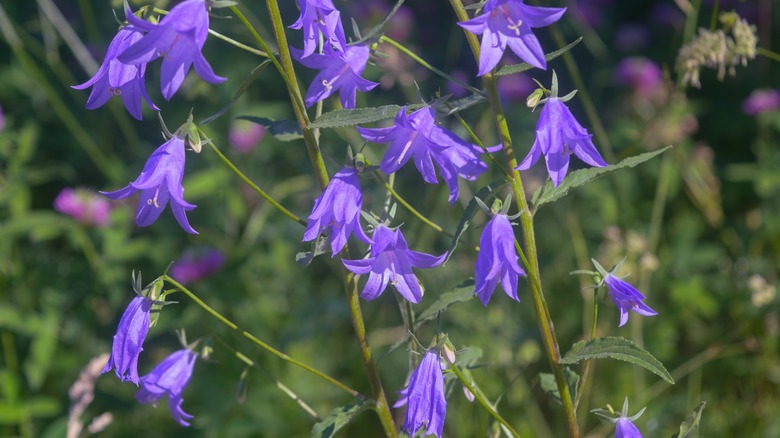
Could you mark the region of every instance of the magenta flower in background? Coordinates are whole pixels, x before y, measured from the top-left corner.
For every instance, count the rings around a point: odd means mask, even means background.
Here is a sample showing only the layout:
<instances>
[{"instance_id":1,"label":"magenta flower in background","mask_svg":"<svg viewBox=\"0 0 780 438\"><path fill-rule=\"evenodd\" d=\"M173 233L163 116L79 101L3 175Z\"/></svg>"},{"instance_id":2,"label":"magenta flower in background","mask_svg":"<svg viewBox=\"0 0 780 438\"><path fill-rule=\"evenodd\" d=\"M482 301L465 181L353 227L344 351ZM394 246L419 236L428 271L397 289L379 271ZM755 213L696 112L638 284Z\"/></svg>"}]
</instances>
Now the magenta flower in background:
<instances>
[{"instance_id":1,"label":"magenta flower in background","mask_svg":"<svg viewBox=\"0 0 780 438\"><path fill-rule=\"evenodd\" d=\"M123 382L130 381L139 386L139 378L137 368L138 359L141 352L143 343L147 335L150 325L150 316L152 301L147 297L139 295L132 300L121 317L116 333L113 339L112 350L109 360L101 372L102 374L114 369L117 377Z\"/></svg>"},{"instance_id":2,"label":"magenta flower in background","mask_svg":"<svg viewBox=\"0 0 780 438\"><path fill-rule=\"evenodd\" d=\"M628 319L628 310L644 316L654 316L658 313L642 302L646 297L630 284L611 274L607 274L604 278L611 299L619 309L620 313L620 322L619 327L625 325Z\"/></svg>"},{"instance_id":3,"label":"magenta flower in background","mask_svg":"<svg viewBox=\"0 0 780 438\"><path fill-rule=\"evenodd\" d=\"M613 44L616 48L624 52L641 52L647 48L651 42L651 34L648 27L638 23L626 23L621 25L616 29Z\"/></svg>"},{"instance_id":4,"label":"magenta flower in background","mask_svg":"<svg viewBox=\"0 0 780 438\"><path fill-rule=\"evenodd\" d=\"M304 38L304 47L302 57L306 57L314 53L317 47L319 40L319 34L321 31L324 39L334 48L343 53L347 50L346 40L342 24L340 18L340 13L335 7L331 0L298 0L299 6L301 13L297 21L288 27L292 29L302 29Z\"/></svg>"},{"instance_id":5,"label":"magenta flower in background","mask_svg":"<svg viewBox=\"0 0 780 438\"><path fill-rule=\"evenodd\" d=\"M92 86L92 90L86 102L86 108L91 110L99 107L106 103L112 96L120 96L129 114L138 120L142 120L142 98L153 110L160 111L150 99L145 88L144 76L146 67L146 62L125 63L121 62L116 57L143 37L142 32L132 25L128 25L118 32L109 45L103 63L93 77L83 84L71 86L79 91Z\"/></svg>"},{"instance_id":6,"label":"magenta flower in background","mask_svg":"<svg viewBox=\"0 0 780 438\"><path fill-rule=\"evenodd\" d=\"M370 274L368 279L361 293L361 297L367 300L374 300L382 294L390 282L404 298L415 304L419 302L424 292L412 268L432 268L442 263L447 255L435 256L410 250L406 241L399 229L394 230L380 224L373 232L370 255L368 259L354 260L341 259L344 266L352 272L361 275Z\"/></svg>"},{"instance_id":7,"label":"magenta flower in background","mask_svg":"<svg viewBox=\"0 0 780 438\"><path fill-rule=\"evenodd\" d=\"M478 158L482 151L478 146L465 142L449 131L435 125L434 108L426 107L407 115L405 106L396 115L394 125L386 128L357 128L363 138L374 143L391 143L379 166L386 175L396 172L413 157L415 165L425 182L432 184L439 183L433 163L438 165L440 173L450 189L449 204L454 203L459 194L458 177L472 181L487 170L487 165Z\"/></svg>"},{"instance_id":8,"label":"magenta flower in background","mask_svg":"<svg viewBox=\"0 0 780 438\"><path fill-rule=\"evenodd\" d=\"M122 189L111 192L100 192L104 195L114 200L126 198L141 190L136 217L136 225L143 227L150 225L158 218L171 198L171 209L178 223L189 234L199 234L190 226L185 212L197 207L184 200L182 183L185 161L185 147L184 142L181 138L173 137L161 146L150 156L138 178Z\"/></svg>"},{"instance_id":9,"label":"magenta flower in background","mask_svg":"<svg viewBox=\"0 0 780 438\"><path fill-rule=\"evenodd\" d=\"M325 229L330 228L330 243L332 251L332 257L341 251L346 244L348 237L354 232L357 237L366 244L372 242L361 227L360 220L362 205L362 195L357 171L348 165L335 174L319 198L315 200L314 208L308 218L308 224L302 241L311 241L317 238Z\"/></svg>"},{"instance_id":10,"label":"magenta flower in background","mask_svg":"<svg viewBox=\"0 0 780 438\"><path fill-rule=\"evenodd\" d=\"M742 107L743 112L748 115L753 116L780 108L780 90L772 89L759 89L753 91L747 99L743 102Z\"/></svg>"},{"instance_id":11,"label":"magenta flower in background","mask_svg":"<svg viewBox=\"0 0 780 438\"><path fill-rule=\"evenodd\" d=\"M514 247L514 234L511 223L506 214L496 213L485 227L480 238L480 250L477 256L475 271L475 292L483 304L487 305L497 285L500 281L503 289L508 296L516 301L519 301L517 290L519 276L524 276L525 272L518 264L518 257Z\"/></svg>"},{"instance_id":12,"label":"magenta flower in background","mask_svg":"<svg viewBox=\"0 0 780 438\"><path fill-rule=\"evenodd\" d=\"M644 57L637 56L623 59L618 65L615 75L615 79L617 83L623 86L631 88L640 98L645 98L650 96L655 93L658 88L662 86L663 81L661 69L656 63Z\"/></svg>"},{"instance_id":13,"label":"magenta flower in background","mask_svg":"<svg viewBox=\"0 0 780 438\"><path fill-rule=\"evenodd\" d=\"M102 227L108 225L111 204L92 190L77 188L78 189L64 188L54 200L54 209L59 212L73 218L81 224Z\"/></svg>"},{"instance_id":14,"label":"magenta flower in background","mask_svg":"<svg viewBox=\"0 0 780 438\"><path fill-rule=\"evenodd\" d=\"M160 83L163 97L169 101L182 84L190 68L194 64L196 73L205 81L214 84L224 82L226 78L217 76L201 52L208 35L209 21L207 6L205 0L186 0L176 5L160 20L159 24L154 24L136 17L131 10L126 9L126 17L129 22L143 32L148 32L143 38L129 46L118 55L118 61L127 64L145 64L159 57L163 58Z\"/></svg>"},{"instance_id":15,"label":"magenta flower in background","mask_svg":"<svg viewBox=\"0 0 780 438\"><path fill-rule=\"evenodd\" d=\"M518 101L525 101L530 93L535 89L535 83L527 76L523 74L512 74L497 78L497 89L502 102L508 103Z\"/></svg>"},{"instance_id":16,"label":"magenta flower in background","mask_svg":"<svg viewBox=\"0 0 780 438\"><path fill-rule=\"evenodd\" d=\"M214 249L210 249L200 253L187 252L170 267L170 276L183 285L186 285L216 273L225 264L225 256L221 251Z\"/></svg>"},{"instance_id":17,"label":"magenta flower in background","mask_svg":"<svg viewBox=\"0 0 780 438\"><path fill-rule=\"evenodd\" d=\"M183 426L190 426L189 420L193 419L193 416L184 412L181 406L183 402L182 394L191 378L197 354L186 348L172 353L159 364L150 372L141 378L141 387L134 397L142 404L156 404L162 397L167 396L169 409L174 420Z\"/></svg>"},{"instance_id":18,"label":"magenta flower in background","mask_svg":"<svg viewBox=\"0 0 780 438\"><path fill-rule=\"evenodd\" d=\"M547 169L555 187L562 182L568 170L569 162L569 157L572 153L584 162L594 167L603 167L607 165L596 149L587 130L579 124L561 98L557 97L557 77L553 73L553 83L550 96L546 100L536 127L536 139L529 153L515 169L522 170L527 170L536 163L543 153L545 158Z\"/></svg>"},{"instance_id":19,"label":"magenta flower in background","mask_svg":"<svg viewBox=\"0 0 780 438\"><path fill-rule=\"evenodd\" d=\"M232 147L240 152L248 152L256 146L264 137L267 131L265 127L262 125L245 120L238 119L233 121L230 126L228 135L229 139L229 143Z\"/></svg>"},{"instance_id":20,"label":"magenta flower in background","mask_svg":"<svg viewBox=\"0 0 780 438\"><path fill-rule=\"evenodd\" d=\"M532 29L547 26L559 20L567 8L552 8L538 7L525 5L523 0L488 0L483 7L483 14L467 21L458 23L463 28L474 34L482 34L482 40L480 54L478 76L486 74L498 64L507 46L523 61L537 68L546 69L546 62L542 48Z\"/></svg>"},{"instance_id":21,"label":"magenta flower in background","mask_svg":"<svg viewBox=\"0 0 780 438\"><path fill-rule=\"evenodd\" d=\"M417 431L425 427L425 436L434 435L441 438L446 414L446 402L444 390L444 380L438 354L434 351L427 351L420 363L411 376L408 386L399 393L403 396L394 404L395 408L408 404L403 430L411 437L415 436Z\"/></svg>"},{"instance_id":22,"label":"magenta flower in background","mask_svg":"<svg viewBox=\"0 0 780 438\"><path fill-rule=\"evenodd\" d=\"M305 98L305 103L308 108L338 91L342 106L346 109L356 108L356 91L366 92L376 87L378 83L366 80L360 76L364 70L368 60L370 49L366 46L357 45L348 47L344 53L335 51L327 45L324 49L323 54L312 54L304 58L300 50L291 48L291 53L300 63L309 68L321 70L310 85Z\"/></svg>"}]
</instances>

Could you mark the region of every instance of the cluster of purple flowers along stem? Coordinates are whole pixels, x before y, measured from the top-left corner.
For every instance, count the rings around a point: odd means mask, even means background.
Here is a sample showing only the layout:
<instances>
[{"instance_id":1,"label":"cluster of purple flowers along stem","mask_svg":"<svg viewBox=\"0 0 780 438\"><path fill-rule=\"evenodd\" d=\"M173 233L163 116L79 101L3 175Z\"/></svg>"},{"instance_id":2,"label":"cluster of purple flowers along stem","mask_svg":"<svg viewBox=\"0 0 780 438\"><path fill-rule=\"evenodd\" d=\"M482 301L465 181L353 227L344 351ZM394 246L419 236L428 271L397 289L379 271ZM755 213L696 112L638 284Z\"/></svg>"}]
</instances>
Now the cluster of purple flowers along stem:
<instances>
[{"instance_id":1,"label":"cluster of purple flowers along stem","mask_svg":"<svg viewBox=\"0 0 780 438\"><path fill-rule=\"evenodd\" d=\"M93 77L74 89L92 88L85 107L91 110L101 106L113 96L120 96L128 112L137 119L142 119L141 101L158 111L145 89L145 74L149 63L161 57L160 91L167 101L180 89L191 66L204 81L217 85L226 79L216 75L202 53L209 30L209 6L205 0L186 0L177 4L157 23L147 21L126 10L127 25L121 28L110 44L103 63ZM350 234L369 247L367 257L356 259L342 258L341 262L351 273L368 277L360 295L367 300L377 299L390 284L405 300L415 304L423 299L424 288L412 269L431 269L445 262L446 254L436 256L411 250L401 230L386 223L374 223L369 235L360 223L363 199L360 183L361 170L350 164L339 170L314 204L302 240L312 241L327 233L332 256L349 254L345 250ZM378 168L387 175L398 172L411 160L425 183L438 184L440 175L448 187L450 206L460 198L459 180L473 181L489 169L480 156L503 146L484 148L463 140L438 122L436 107L429 105L410 113L404 105L390 126L356 129L367 142L389 145ZM340 13L331 0L298 0L300 15L290 28L303 31L303 49L291 49L292 56L305 67L318 70L303 99L307 108L338 93L342 108L356 108L357 91L368 92L379 84L362 77L372 51L368 45L347 43ZM141 385L136 397L141 403L154 403L166 396L173 419L186 427L193 417L182 410L182 393L191 377L197 354L186 348L173 353L146 375L138 376L138 361L150 324L150 313L154 300L141 294L133 299L123 314L114 337L111 356L103 372L113 369L119 379ZM467 31L482 36L477 77L492 73L508 46L520 59L537 68L547 69L544 52L532 29L547 26L559 20L567 8L546 8L526 5L523 0L487 0L480 15L458 24ZM135 223L143 227L155 222L170 200L172 212L184 232L196 234L185 213L196 207L184 200L182 184L185 158L185 138L190 131L189 121L151 154L139 176L122 189L102 193L112 199L124 199L140 191ZM543 105L536 127L535 141L517 170L529 170L543 155L553 187L564 182L572 153L589 166L606 167L589 134L564 103L574 95L558 97L557 79L553 73L551 90L541 89L548 97L536 102ZM515 233L506 208L494 210L481 235L474 271L476 297L486 306L499 283L509 297L518 302L518 277L525 275L515 248ZM403 429L411 436L424 428L426 435L442 436L447 404L444 393L444 378L437 348L426 351L395 406L408 405ZM645 297L629 284L609 273L602 278L620 312L620 327L626 323L629 310L646 317L658 314L643 302ZM619 435L633 436L634 425L622 417L616 421Z\"/></svg>"}]
</instances>

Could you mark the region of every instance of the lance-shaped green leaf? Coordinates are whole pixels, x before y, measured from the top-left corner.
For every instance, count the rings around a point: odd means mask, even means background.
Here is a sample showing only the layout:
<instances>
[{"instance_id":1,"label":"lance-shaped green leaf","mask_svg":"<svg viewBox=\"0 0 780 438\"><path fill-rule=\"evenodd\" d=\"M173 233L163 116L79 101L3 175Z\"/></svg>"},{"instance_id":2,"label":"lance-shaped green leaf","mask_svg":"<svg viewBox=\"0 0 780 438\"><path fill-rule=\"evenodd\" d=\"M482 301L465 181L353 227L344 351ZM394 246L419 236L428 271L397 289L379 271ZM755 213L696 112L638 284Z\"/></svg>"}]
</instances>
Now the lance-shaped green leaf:
<instances>
[{"instance_id":1,"label":"lance-shaped green leaf","mask_svg":"<svg viewBox=\"0 0 780 438\"><path fill-rule=\"evenodd\" d=\"M527 71L535 67L527 63L523 62L522 63L504 66L496 72L495 76L503 76ZM562 55L573 48L582 41L583 37L579 37L577 40L558 50L549 53L545 55L545 60L548 62Z\"/></svg>"},{"instance_id":2,"label":"lance-shaped green leaf","mask_svg":"<svg viewBox=\"0 0 780 438\"><path fill-rule=\"evenodd\" d=\"M497 181L486 186L480 189L470 201L459 222L457 227L449 250L443 263L445 265L452 255L458 244L461 237L469 226L471 221L480 208L479 203L477 199L481 200L485 205L490 205L489 200L494 197L497 190L507 182L505 181Z\"/></svg>"},{"instance_id":3,"label":"lance-shaped green leaf","mask_svg":"<svg viewBox=\"0 0 780 438\"><path fill-rule=\"evenodd\" d=\"M625 168L632 168L653 158L661 154L673 146L669 146L652 152L645 153L627 158L617 164L604 167L597 167L578 170L571 173L565 178L557 188L553 186L552 181L549 181L543 186L535 192L532 201L534 212L542 205L555 201L567 195L570 189L582 186L608 173Z\"/></svg>"},{"instance_id":4,"label":"lance-shaped green leaf","mask_svg":"<svg viewBox=\"0 0 780 438\"><path fill-rule=\"evenodd\" d=\"M439 313L444 311L452 304L457 302L468 301L474 297L475 284L473 279L469 279L456 287L452 291L441 294L435 302L421 313L420 313L415 322L415 328L417 328L424 322L433 318Z\"/></svg>"},{"instance_id":5,"label":"lance-shaped green leaf","mask_svg":"<svg viewBox=\"0 0 780 438\"><path fill-rule=\"evenodd\" d=\"M402 107L397 105L384 105L386 106L364 108L346 109L341 109L328 112L323 114L314 121L309 124L309 128L331 128L342 127L374 122L395 117ZM419 104L407 105L407 109L412 110L421 108L425 105Z\"/></svg>"},{"instance_id":6,"label":"lance-shaped green leaf","mask_svg":"<svg viewBox=\"0 0 780 438\"><path fill-rule=\"evenodd\" d=\"M541 389L549 396L558 403L562 404L560 393L554 375L550 373L540 373L537 378L538 383ZM576 399L577 390L580 377L577 373L573 371L568 367L564 367L563 370L565 379L571 395L572 399Z\"/></svg>"},{"instance_id":7,"label":"lance-shaped green leaf","mask_svg":"<svg viewBox=\"0 0 780 438\"><path fill-rule=\"evenodd\" d=\"M328 416L322 421L315 424L312 429L310 435L311 438L330 438L335 436L336 432L348 424L355 416L371 407L371 401L365 401L363 402L358 402L339 407L330 412Z\"/></svg>"},{"instance_id":8,"label":"lance-shaped green leaf","mask_svg":"<svg viewBox=\"0 0 780 438\"><path fill-rule=\"evenodd\" d=\"M680 426L678 434L673 435L673 438L685 438L690 435L693 431L699 427L701 416L707 402L701 401L694 410L685 420Z\"/></svg>"},{"instance_id":9,"label":"lance-shaped green leaf","mask_svg":"<svg viewBox=\"0 0 780 438\"><path fill-rule=\"evenodd\" d=\"M226 112L248 89L257 77L271 61L270 59L264 61L253 69L250 73L244 80L241 85L236 91L228 103L221 108L214 114L199 122L200 125L204 125L216 119Z\"/></svg>"},{"instance_id":10,"label":"lance-shaped green leaf","mask_svg":"<svg viewBox=\"0 0 780 438\"><path fill-rule=\"evenodd\" d=\"M272 135L279 140L287 142L303 138L300 128L297 122L285 119L279 120L269 119L271 118L248 116L241 116L237 118L240 119L247 120L264 126L268 131Z\"/></svg>"},{"instance_id":11,"label":"lance-shaped green leaf","mask_svg":"<svg viewBox=\"0 0 780 438\"><path fill-rule=\"evenodd\" d=\"M638 365L652 372L671 384L675 383L673 378L660 361L657 360L654 356L631 341L621 337L606 337L585 341L577 342L565 355L559 363L567 365L572 365L580 362L584 360L589 360L605 358L609 358L623 361Z\"/></svg>"}]
</instances>

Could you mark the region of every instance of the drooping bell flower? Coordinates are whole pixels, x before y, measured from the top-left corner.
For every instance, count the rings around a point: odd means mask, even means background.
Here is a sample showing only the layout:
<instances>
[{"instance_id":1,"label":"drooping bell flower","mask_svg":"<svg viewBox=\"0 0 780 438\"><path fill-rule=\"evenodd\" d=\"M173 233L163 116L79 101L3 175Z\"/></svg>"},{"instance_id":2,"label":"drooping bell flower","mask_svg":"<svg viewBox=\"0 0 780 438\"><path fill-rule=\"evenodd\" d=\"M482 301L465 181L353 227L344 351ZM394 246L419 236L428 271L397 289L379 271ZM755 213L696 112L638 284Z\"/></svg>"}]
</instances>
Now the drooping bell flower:
<instances>
[{"instance_id":1,"label":"drooping bell flower","mask_svg":"<svg viewBox=\"0 0 780 438\"><path fill-rule=\"evenodd\" d=\"M120 96L129 114L138 120L142 120L142 98L154 110L159 111L147 94L144 77L146 66L146 62L126 63L121 62L117 58L122 52L142 38L143 34L138 28L129 25L119 30L109 45L103 62L97 72L86 82L71 87L80 90L93 87L86 103L86 108L92 110L101 106L114 96Z\"/></svg>"},{"instance_id":2,"label":"drooping bell flower","mask_svg":"<svg viewBox=\"0 0 780 438\"><path fill-rule=\"evenodd\" d=\"M523 61L537 68L546 69L546 62L543 51L537 37L533 34L532 29L547 26L559 20L567 8L551 8L531 6L525 4L523 0L488 0L483 7L483 14L467 21L457 24L473 34L482 34L482 39L480 52L478 76L486 74L496 66L502 57L507 46Z\"/></svg>"},{"instance_id":3,"label":"drooping bell flower","mask_svg":"<svg viewBox=\"0 0 780 438\"><path fill-rule=\"evenodd\" d=\"M106 196L115 200L127 198L137 192L141 192L136 215L136 225L143 227L152 224L160 215L170 199L171 203L171 209L178 223L189 234L199 234L190 226L185 212L197 207L184 200L182 183L185 161L185 147L184 140L178 136L174 136L162 145L150 156L138 178L122 189L110 192L100 192Z\"/></svg>"},{"instance_id":4,"label":"drooping bell flower","mask_svg":"<svg viewBox=\"0 0 780 438\"><path fill-rule=\"evenodd\" d=\"M547 99L543 100L544 104L536 128L536 138L530 152L515 169L526 170L532 166L544 155L548 172L556 188L562 182L568 171L570 157L572 153L585 163L595 167L603 167L608 166L596 149L591 139L592 135L576 120L564 102L573 97L572 93L566 96L558 97L558 90L557 77L553 71L553 79L551 93Z\"/></svg>"},{"instance_id":5,"label":"drooping bell flower","mask_svg":"<svg viewBox=\"0 0 780 438\"><path fill-rule=\"evenodd\" d=\"M102 374L114 369L117 377L122 381L129 381L139 386L139 378L137 369L138 359L150 326L150 314L153 301L145 296L137 295L130 303L121 317L116 333L113 338L112 351L108 361L101 373Z\"/></svg>"},{"instance_id":6,"label":"drooping bell flower","mask_svg":"<svg viewBox=\"0 0 780 438\"><path fill-rule=\"evenodd\" d=\"M182 84L190 68L194 64L195 71L204 81L214 84L223 83L227 78L217 76L201 52L208 35L209 23L208 7L205 0L186 0L176 5L156 25L141 19L134 15L131 10L126 9L126 17L129 23L147 34L141 39L128 47L118 55L118 61L127 64L146 64L160 57L163 57L160 81L162 96L169 101Z\"/></svg>"},{"instance_id":7,"label":"drooping bell flower","mask_svg":"<svg viewBox=\"0 0 780 438\"><path fill-rule=\"evenodd\" d=\"M408 386L399 393L403 396L394 404L395 408L408 404L403 430L411 437L415 436L418 430L425 428L425 436L434 435L441 438L446 414L446 401L444 391L444 379L438 353L434 350L426 352L410 378Z\"/></svg>"},{"instance_id":8,"label":"drooping bell flower","mask_svg":"<svg viewBox=\"0 0 780 438\"><path fill-rule=\"evenodd\" d=\"M325 99L338 91L341 104L346 109L356 108L356 91L367 92L380 84L365 79L361 76L366 66L370 51L369 47L361 45L348 46L344 52L337 52L329 46L325 47L322 54L315 53L305 57L300 50L291 48L291 55L306 67L320 70L308 88L305 99L305 105L309 107Z\"/></svg>"},{"instance_id":9,"label":"drooping bell flower","mask_svg":"<svg viewBox=\"0 0 780 438\"><path fill-rule=\"evenodd\" d=\"M167 357L151 371L141 378L141 387L134 397L142 404L156 404L162 397L167 397L169 409L174 420L183 426L189 426L193 416L184 412L182 408L183 398L183 392L191 378L197 354L189 349L185 348L172 353Z\"/></svg>"},{"instance_id":10,"label":"drooping bell flower","mask_svg":"<svg viewBox=\"0 0 780 438\"><path fill-rule=\"evenodd\" d=\"M303 237L303 241L313 241L326 229L330 228L330 242L333 256L340 252L346 244L348 237L354 232L357 237L365 243L370 243L370 240L361 227L360 220L362 205L362 196L358 174L355 168L346 166L335 174L319 198L315 200L314 208L308 218L308 225Z\"/></svg>"},{"instance_id":11,"label":"drooping bell flower","mask_svg":"<svg viewBox=\"0 0 780 438\"><path fill-rule=\"evenodd\" d=\"M370 255L367 259L349 260L341 259L344 266L353 273L361 275L369 274L369 277L361 293L361 297L367 300L374 300L382 294L390 282L402 296L412 303L418 303L424 292L412 268L432 268L442 263L447 255L435 256L410 250L404 237L399 229L394 230L380 224L373 232Z\"/></svg>"}]
</instances>

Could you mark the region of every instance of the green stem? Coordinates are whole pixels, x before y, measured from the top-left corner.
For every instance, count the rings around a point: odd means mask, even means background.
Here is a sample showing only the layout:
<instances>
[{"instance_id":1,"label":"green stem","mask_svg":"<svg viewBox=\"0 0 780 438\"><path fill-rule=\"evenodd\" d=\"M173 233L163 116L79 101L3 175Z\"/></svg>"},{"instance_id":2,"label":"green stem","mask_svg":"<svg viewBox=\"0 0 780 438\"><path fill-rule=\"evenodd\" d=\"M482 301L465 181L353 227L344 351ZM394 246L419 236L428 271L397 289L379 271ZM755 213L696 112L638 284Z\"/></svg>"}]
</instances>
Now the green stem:
<instances>
[{"instance_id":1,"label":"green stem","mask_svg":"<svg viewBox=\"0 0 780 438\"><path fill-rule=\"evenodd\" d=\"M485 398L480 391L473 390L470 383L456 365L453 362L450 367L462 383L474 396L477 401L501 424L516 438L521 438L521 435L497 412Z\"/></svg>"},{"instance_id":2,"label":"green stem","mask_svg":"<svg viewBox=\"0 0 780 438\"><path fill-rule=\"evenodd\" d=\"M307 227L307 222L294 214L288 210L255 184L229 160L213 143L209 143L210 147L229 168L241 179L257 193L269 203L282 213L289 218L302 225Z\"/></svg>"},{"instance_id":3,"label":"green stem","mask_svg":"<svg viewBox=\"0 0 780 438\"><path fill-rule=\"evenodd\" d=\"M323 419L304 401L293 391L288 387L273 377L270 373L260 366L254 361L239 351L233 348L220 338L215 336L222 346L229 351L234 354L236 358L250 367L255 368L269 380L274 383L275 386L283 392L295 402L316 421L319 422Z\"/></svg>"},{"instance_id":4,"label":"green stem","mask_svg":"<svg viewBox=\"0 0 780 438\"><path fill-rule=\"evenodd\" d=\"M471 128L465 121L459 113L454 113L454 115L460 123L462 127L466 130L472 139L476 144L482 148L483 152L489 159L499 170L503 174L507 181L511 181L511 176L497 160L491 152L487 148L484 144L477 136Z\"/></svg>"},{"instance_id":5,"label":"green stem","mask_svg":"<svg viewBox=\"0 0 780 438\"><path fill-rule=\"evenodd\" d=\"M188 289L167 275L163 275L162 279L175 287L186 295L202 308L228 327L234 330L260 347L285 361L297 366L325 380L343 390L353 396L362 400L367 399L363 395L345 385L339 381L312 367L299 361L272 347L239 327L234 323L209 306Z\"/></svg>"},{"instance_id":6,"label":"green stem","mask_svg":"<svg viewBox=\"0 0 780 438\"><path fill-rule=\"evenodd\" d=\"M584 364L579 386L574 403L574 409L576 410L585 391L585 386L590 373L592 361L587 359ZM593 300L593 307L592 324L590 332L590 340L595 339L596 335L598 312L598 299L597 297L598 289L594 289Z\"/></svg>"},{"instance_id":7,"label":"green stem","mask_svg":"<svg viewBox=\"0 0 780 438\"><path fill-rule=\"evenodd\" d=\"M511 138L492 72L483 76L483 79L496 126L500 136L511 177L511 185L518 209L524 213L520 216L522 232L525 244L528 261L528 270L527 274L530 285L531 293L538 324L548 361L553 372L565 412L567 427L572 438L578 438L580 434L571 395L563 373L563 368L559 363L561 358L559 346L541 286L539 266L533 223L533 217L528 209L528 204L519 172L516 168L518 163L513 154ZM450 0L459 21L465 21L469 19L461 0ZM467 31L464 31L475 58L479 60L479 44L475 35Z\"/></svg>"},{"instance_id":8,"label":"green stem","mask_svg":"<svg viewBox=\"0 0 780 438\"><path fill-rule=\"evenodd\" d=\"M236 47L261 57L268 58L273 58L268 52L259 50L239 42L233 39L215 31L209 29L209 33L215 37L224 41Z\"/></svg>"},{"instance_id":9,"label":"green stem","mask_svg":"<svg viewBox=\"0 0 780 438\"><path fill-rule=\"evenodd\" d=\"M321 151L313 130L308 127L310 122L298 84L285 32L286 28L283 23L278 5L276 0L265 0L272 24L273 30L277 43L281 60L281 67L293 104L293 108L298 122L301 127L310 160L313 166L320 185L323 189L327 186L329 179ZM258 41L263 40L254 32Z\"/></svg>"},{"instance_id":10,"label":"green stem","mask_svg":"<svg viewBox=\"0 0 780 438\"><path fill-rule=\"evenodd\" d=\"M304 106L301 92L298 85L285 33L286 28L282 20L280 11L276 0L266 0L266 4L279 50L283 72L290 96L293 102L293 109L302 131L311 163L321 188L324 190L328 184L329 178L319 145L312 129L309 128L309 118ZM351 318L357 341L362 355L364 367L366 371L375 401L375 409L382 425L385 435L389 438L397 438L397 432L390 409L366 334L365 324L360 306L357 278L342 265L341 270ZM349 259L348 249L344 249L341 254Z\"/></svg>"},{"instance_id":11,"label":"green stem","mask_svg":"<svg viewBox=\"0 0 780 438\"><path fill-rule=\"evenodd\" d=\"M483 91L467 84L438 69L427 62L401 44L386 35L382 35L379 40L379 43L386 42L405 54L424 67L448 80L457 84L473 93L480 95L484 95Z\"/></svg>"},{"instance_id":12,"label":"green stem","mask_svg":"<svg viewBox=\"0 0 780 438\"><path fill-rule=\"evenodd\" d=\"M779 53L764 48L758 47L757 50L757 54L760 55L764 56L774 61L779 62L780 62L780 54L777 54Z\"/></svg>"}]
</instances>

